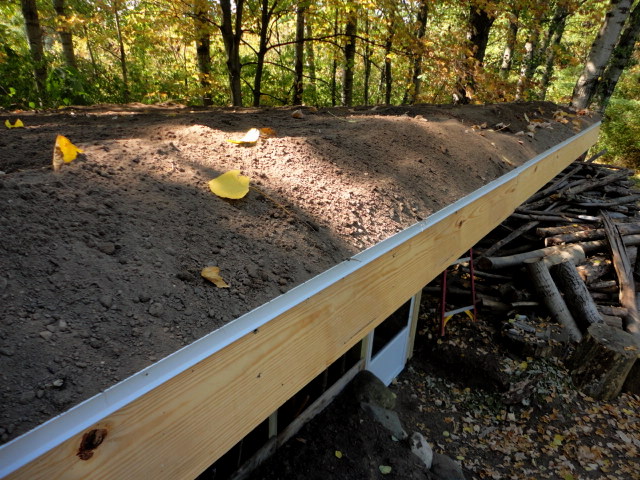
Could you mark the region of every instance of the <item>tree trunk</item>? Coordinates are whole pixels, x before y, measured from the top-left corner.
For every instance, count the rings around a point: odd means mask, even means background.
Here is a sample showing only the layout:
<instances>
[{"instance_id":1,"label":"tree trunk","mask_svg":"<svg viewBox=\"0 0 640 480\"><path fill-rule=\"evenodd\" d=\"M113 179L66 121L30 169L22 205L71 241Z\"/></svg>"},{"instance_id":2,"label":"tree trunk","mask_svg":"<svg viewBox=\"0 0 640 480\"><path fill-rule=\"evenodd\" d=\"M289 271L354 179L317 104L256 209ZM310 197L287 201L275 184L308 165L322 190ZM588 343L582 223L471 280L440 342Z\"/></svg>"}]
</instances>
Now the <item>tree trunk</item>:
<instances>
[{"instance_id":1,"label":"tree trunk","mask_svg":"<svg viewBox=\"0 0 640 480\"><path fill-rule=\"evenodd\" d=\"M222 25L219 26L222 35L226 54L226 63L228 72L232 104L234 106L242 106L241 71L241 65L239 51L243 33L242 28L242 20L244 0L236 0L235 5L235 23L233 19L231 0L221 0L220 4L222 11Z\"/></svg>"},{"instance_id":2,"label":"tree trunk","mask_svg":"<svg viewBox=\"0 0 640 480\"><path fill-rule=\"evenodd\" d=\"M348 15L345 33L347 40L344 50L344 55L343 91L342 102L344 106L352 106L353 96L353 85L356 45L357 23L357 12L354 10L350 10L347 15Z\"/></svg>"},{"instance_id":3,"label":"tree trunk","mask_svg":"<svg viewBox=\"0 0 640 480\"><path fill-rule=\"evenodd\" d=\"M391 101L392 88L393 82L392 72L392 68L391 51L393 43L393 36L394 34L393 29L390 29L385 45L384 70L385 103L385 105L390 105Z\"/></svg>"},{"instance_id":4,"label":"tree trunk","mask_svg":"<svg viewBox=\"0 0 640 480\"><path fill-rule=\"evenodd\" d=\"M313 37L311 22L307 20L306 27L306 33L307 39L305 43L307 58L307 63L309 75L308 98L310 98L312 104L316 105L318 102L317 95L316 76L315 55L313 43L310 39Z\"/></svg>"},{"instance_id":5,"label":"tree trunk","mask_svg":"<svg viewBox=\"0 0 640 480\"><path fill-rule=\"evenodd\" d=\"M364 106L369 105L370 101L370 85L371 71L372 65L371 56L372 50L369 42L366 42L364 49L364 55L363 59L364 67L364 89L363 87L364 95ZM368 40L370 29L370 21L369 16L366 16L365 23L365 36Z\"/></svg>"},{"instance_id":6,"label":"tree trunk","mask_svg":"<svg viewBox=\"0 0 640 480\"><path fill-rule=\"evenodd\" d=\"M429 11L428 7L429 5L427 0L421 0L417 18L418 25L417 38L418 43L414 58L412 82L413 86L413 92L411 101L412 105L418 102L421 91L422 81L421 77L422 73L422 62L424 46L423 44L426 34L426 25Z\"/></svg>"},{"instance_id":7,"label":"tree trunk","mask_svg":"<svg viewBox=\"0 0 640 480\"><path fill-rule=\"evenodd\" d=\"M640 343L637 338L621 330L599 323L589 327L588 332L577 347L575 353L570 361L572 365L572 371L571 375L575 385L588 395L594 399L608 401L618 396L627 378L637 359L640 348Z\"/></svg>"},{"instance_id":8,"label":"tree trunk","mask_svg":"<svg viewBox=\"0 0 640 480\"><path fill-rule=\"evenodd\" d=\"M305 2L299 3L297 8L296 23L296 36L295 59L295 77L294 84L293 105L301 105L303 102L303 93L304 51L304 42L305 10Z\"/></svg>"},{"instance_id":9,"label":"tree trunk","mask_svg":"<svg viewBox=\"0 0 640 480\"><path fill-rule=\"evenodd\" d=\"M68 69L77 70L77 64L74 51L72 34L69 30L68 22L68 18L65 11L65 5L64 0L53 0L53 6L57 16L57 28L63 51L63 56Z\"/></svg>"},{"instance_id":10,"label":"tree trunk","mask_svg":"<svg viewBox=\"0 0 640 480\"><path fill-rule=\"evenodd\" d=\"M582 335L577 327L576 323L554 282L544 261L532 259L525 262L526 267L537 292L542 297L547 308L552 315L563 327L571 341L578 342L582 339Z\"/></svg>"},{"instance_id":11,"label":"tree trunk","mask_svg":"<svg viewBox=\"0 0 640 480\"><path fill-rule=\"evenodd\" d=\"M598 107L598 111L602 113L606 108L618 81L624 69L629 63L634 51L636 43L640 35L640 3L637 3L631 12L630 17L621 34L610 60L603 73L596 89L594 100Z\"/></svg>"},{"instance_id":12,"label":"tree trunk","mask_svg":"<svg viewBox=\"0 0 640 480\"><path fill-rule=\"evenodd\" d=\"M525 52L522 61L519 79L518 79L515 98L519 101L523 96L528 88L536 68L535 52L539 39L539 31L536 25L525 43Z\"/></svg>"},{"instance_id":13,"label":"tree trunk","mask_svg":"<svg viewBox=\"0 0 640 480\"><path fill-rule=\"evenodd\" d=\"M512 65L513 57L513 53L515 49L518 31L519 29L519 17L520 13L519 9L514 9L509 15L509 24L505 48L503 53L502 62L500 69L500 77L507 80Z\"/></svg>"},{"instance_id":14,"label":"tree trunk","mask_svg":"<svg viewBox=\"0 0 640 480\"><path fill-rule=\"evenodd\" d=\"M546 43L546 50L541 52L545 57L544 71L541 80L540 100L545 100L547 91L553 75L553 70L556 54L560 46L569 13L565 5L558 4L553 17L550 23Z\"/></svg>"},{"instance_id":15,"label":"tree trunk","mask_svg":"<svg viewBox=\"0 0 640 480\"><path fill-rule=\"evenodd\" d=\"M571 101L571 105L578 110L587 108L590 104L597 87L598 80L601 75L611 56L625 22L629 14L631 4L631 0L612 0L610 8L606 15L605 19L601 28L593 43L583 70L574 88Z\"/></svg>"},{"instance_id":16,"label":"tree trunk","mask_svg":"<svg viewBox=\"0 0 640 480\"><path fill-rule=\"evenodd\" d=\"M194 4L194 22L196 41L196 48L200 81L202 89L202 100L204 106L211 106L213 103L211 95L211 81L210 77L211 71L210 38L208 7L206 0L196 0Z\"/></svg>"},{"instance_id":17,"label":"tree trunk","mask_svg":"<svg viewBox=\"0 0 640 480\"><path fill-rule=\"evenodd\" d=\"M114 15L117 31L118 40L120 56L120 63L122 75L123 87L123 98L125 103L129 101L130 94L128 80L128 73L126 61L126 56L120 23L120 19L118 11L119 6L118 2L113 2L113 7Z\"/></svg>"},{"instance_id":18,"label":"tree trunk","mask_svg":"<svg viewBox=\"0 0 640 480\"><path fill-rule=\"evenodd\" d=\"M490 30L495 20L495 16L474 2L472 2L470 8L468 24L468 44L471 55L465 59L464 71L462 77L458 82L456 95L459 102L465 104L470 102L474 96L475 84L475 74L476 70L482 67L488 42Z\"/></svg>"},{"instance_id":19,"label":"tree trunk","mask_svg":"<svg viewBox=\"0 0 640 480\"><path fill-rule=\"evenodd\" d=\"M261 9L261 21L259 37L259 43L256 64L256 70L254 79L253 98L253 106L257 107L260 106L261 100L261 83L263 75L265 58L267 51L269 25L273 10L269 8L269 0L262 0Z\"/></svg>"},{"instance_id":20,"label":"tree trunk","mask_svg":"<svg viewBox=\"0 0 640 480\"><path fill-rule=\"evenodd\" d=\"M331 98L332 106L336 107L337 101L337 59L335 54L333 57L331 70L332 74L331 79ZM338 28L339 12L337 7L335 11L334 24L334 28L333 33L336 38L338 34Z\"/></svg>"},{"instance_id":21,"label":"tree trunk","mask_svg":"<svg viewBox=\"0 0 640 480\"><path fill-rule=\"evenodd\" d=\"M580 276L575 265L571 262L565 261L551 267L551 273L561 291L564 295L564 299L575 320L582 329L586 330L591 324L604 322L601 315L597 309L596 305L584 282Z\"/></svg>"},{"instance_id":22,"label":"tree trunk","mask_svg":"<svg viewBox=\"0 0 640 480\"><path fill-rule=\"evenodd\" d=\"M29 43L35 78L40 104L44 103L46 95L46 91L47 67L44 58L44 54L42 36L42 30L40 25L36 2L35 0L21 0L22 13L24 18L27 36Z\"/></svg>"}]
</instances>

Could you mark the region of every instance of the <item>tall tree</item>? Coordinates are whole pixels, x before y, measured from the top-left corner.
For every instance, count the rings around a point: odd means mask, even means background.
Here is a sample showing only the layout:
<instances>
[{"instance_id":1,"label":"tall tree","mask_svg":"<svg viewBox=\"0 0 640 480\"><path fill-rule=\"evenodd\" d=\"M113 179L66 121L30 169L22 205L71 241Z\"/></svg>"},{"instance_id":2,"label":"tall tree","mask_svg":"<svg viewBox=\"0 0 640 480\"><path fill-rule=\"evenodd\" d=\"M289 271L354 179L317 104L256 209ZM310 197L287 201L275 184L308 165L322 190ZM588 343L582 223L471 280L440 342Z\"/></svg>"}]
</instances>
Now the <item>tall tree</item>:
<instances>
[{"instance_id":1,"label":"tall tree","mask_svg":"<svg viewBox=\"0 0 640 480\"><path fill-rule=\"evenodd\" d=\"M540 83L540 99L544 100L546 97L547 90L552 78L555 60L565 30L567 19L570 13L568 6L565 2L558 2L555 9L553 17L550 22L545 42L545 48L542 52L545 58L544 65L544 71Z\"/></svg>"},{"instance_id":2,"label":"tall tree","mask_svg":"<svg viewBox=\"0 0 640 480\"><path fill-rule=\"evenodd\" d=\"M256 67L254 79L253 96L253 105L257 107L261 104L262 88L262 82L266 55L269 50L269 36L271 22L279 0L274 0L271 5L268 0L261 0L259 39L258 44Z\"/></svg>"},{"instance_id":3,"label":"tall tree","mask_svg":"<svg viewBox=\"0 0 640 480\"><path fill-rule=\"evenodd\" d=\"M124 45L123 35L121 25L119 12L120 6L120 0L112 0L112 8L115 21L118 41L120 65L121 69L123 85L123 98L125 102L128 102L130 97L130 93L128 77L128 71L126 53Z\"/></svg>"},{"instance_id":4,"label":"tall tree","mask_svg":"<svg viewBox=\"0 0 640 480\"><path fill-rule=\"evenodd\" d=\"M346 43L344 49L343 91L342 98L342 104L346 106L351 106L353 99L353 84L355 63L357 24L357 12L355 7L349 7L347 11L347 20L345 30Z\"/></svg>"},{"instance_id":5,"label":"tall tree","mask_svg":"<svg viewBox=\"0 0 640 480\"><path fill-rule=\"evenodd\" d=\"M307 39L305 42L306 54L309 76L309 80L308 97L314 105L318 103L316 79L316 64L315 53L312 39L313 37L313 32L311 22L307 20L306 25L306 33Z\"/></svg>"},{"instance_id":6,"label":"tall tree","mask_svg":"<svg viewBox=\"0 0 640 480\"><path fill-rule=\"evenodd\" d=\"M429 8L428 0L420 0L416 21L418 25L416 34L417 46L417 50L414 54L413 70L412 79L413 91L411 101L412 103L416 103L420 97L422 84L422 65L424 50L424 41L427 29L426 26L429 12Z\"/></svg>"},{"instance_id":7,"label":"tall tree","mask_svg":"<svg viewBox=\"0 0 640 480\"><path fill-rule=\"evenodd\" d=\"M301 105L303 101L303 95L304 53L305 20L306 0L301 0L298 5L296 12L296 37L295 60L295 64L294 68L295 72L293 103L295 105Z\"/></svg>"},{"instance_id":8,"label":"tall tree","mask_svg":"<svg viewBox=\"0 0 640 480\"><path fill-rule=\"evenodd\" d=\"M488 42L490 31L496 17L496 12L497 2L475 0L471 0L467 22L468 30L467 36L468 52L465 61L463 76L458 82L456 95L460 103L469 103L474 95L475 86L476 82L475 78L477 69L482 68Z\"/></svg>"},{"instance_id":9,"label":"tall tree","mask_svg":"<svg viewBox=\"0 0 640 480\"><path fill-rule=\"evenodd\" d=\"M29 43L34 72L34 75L40 103L44 103L46 95L46 91L47 67L45 62L42 35L38 12L36 4L36 0L21 0L22 13L24 18L27 36Z\"/></svg>"},{"instance_id":10,"label":"tall tree","mask_svg":"<svg viewBox=\"0 0 640 480\"><path fill-rule=\"evenodd\" d=\"M634 51L637 42L640 37L640 2L638 2L633 9L627 22L622 32L609 62L602 75L597 87L594 99L599 111L603 112L608 104L623 71L628 64Z\"/></svg>"},{"instance_id":11,"label":"tall tree","mask_svg":"<svg viewBox=\"0 0 640 480\"><path fill-rule=\"evenodd\" d=\"M235 0L235 20L232 10L231 0L220 0L220 5L222 12L222 22L219 26L225 47L226 57L226 63L228 72L231 97L233 106L242 106L241 69L242 67L240 59L240 46L242 39L243 32L242 27L242 21L244 5L244 0Z\"/></svg>"},{"instance_id":12,"label":"tall tree","mask_svg":"<svg viewBox=\"0 0 640 480\"><path fill-rule=\"evenodd\" d=\"M395 10L394 6L391 6L386 16L387 29L384 46L384 68L382 74L381 82L384 88L384 101L385 105L390 105L393 85L392 60L391 56L395 34Z\"/></svg>"},{"instance_id":13,"label":"tall tree","mask_svg":"<svg viewBox=\"0 0 640 480\"><path fill-rule=\"evenodd\" d=\"M508 14L508 18L509 22L505 46L502 57L502 61L500 69L500 75L503 79L507 78L510 72L513 60L513 56L516 45L517 37L519 26L520 6L514 6Z\"/></svg>"},{"instance_id":14,"label":"tall tree","mask_svg":"<svg viewBox=\"0 0 640 480\"><path fill-rule=\"evenodd\" d=\"M601 28L592 45L583 70L574 88L570 105L577 109L583 109L589 106L596 90L598 80L610 58L626 20L630 12L631 0L611 0L610 8L606 15Z\"/></svg>"},{"instance_id":15,"label":"tall tree","mask_svg":"<svg viewBox=\"0 0 640 480\"><path fill-rule=\"evenodd\" d=\"M212 105L211 86L211 50L210 46L211 42L210 29L210 17L209 6L207 0L194 0L194 20L196 43L196 49L200 82L203 91L202 96L203 105L208 106Z\"/></svg>"},{"instance_id":16,"label":"tall tree","mask_svg":"<svg viewBox=\"0 0 640 480\"><path fill-rule=\"evenodd\" d=\"M57 16L57 20L56 25L62 46L63 54L67 67L73 70L77 70L77 65L73 43L73 37L69 27L69 18L66 12L65 4L65 0L53 0L53 6Z\"/></svg>"}]
</instances>

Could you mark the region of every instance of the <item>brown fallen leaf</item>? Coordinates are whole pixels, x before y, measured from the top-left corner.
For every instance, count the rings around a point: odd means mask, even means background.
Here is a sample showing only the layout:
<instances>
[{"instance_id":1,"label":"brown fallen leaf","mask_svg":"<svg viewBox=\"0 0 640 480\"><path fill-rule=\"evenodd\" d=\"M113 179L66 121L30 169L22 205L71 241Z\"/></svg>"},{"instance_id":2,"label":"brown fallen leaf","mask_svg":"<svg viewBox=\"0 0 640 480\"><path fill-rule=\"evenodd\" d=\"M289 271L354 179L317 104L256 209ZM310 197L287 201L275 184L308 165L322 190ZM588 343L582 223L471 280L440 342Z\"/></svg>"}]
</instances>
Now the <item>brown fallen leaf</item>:
<instances>
[{"instance_id":1,"label":"brown fallen leaf","mask_svg":"<svg viewBox=\"0 0 640 480\"><path fill-rule=\"evenodd\" d=\"M219 274L221 268L214 266L210 266L204 268L201 272L201 276L215 284L219 288L229 288L229 286Z\"/></svg>"},{"instance_id":2,"label":"brown fallen leaf","mask_svg":"<svg viewBox=\"0 0 640 480\"><path fill-rule=\"evenodd\" d=\"M299 109L292 112L291 116L294 118L298 119L302 119L305 117L301 110Z\"/></svg>"}]
</instances>

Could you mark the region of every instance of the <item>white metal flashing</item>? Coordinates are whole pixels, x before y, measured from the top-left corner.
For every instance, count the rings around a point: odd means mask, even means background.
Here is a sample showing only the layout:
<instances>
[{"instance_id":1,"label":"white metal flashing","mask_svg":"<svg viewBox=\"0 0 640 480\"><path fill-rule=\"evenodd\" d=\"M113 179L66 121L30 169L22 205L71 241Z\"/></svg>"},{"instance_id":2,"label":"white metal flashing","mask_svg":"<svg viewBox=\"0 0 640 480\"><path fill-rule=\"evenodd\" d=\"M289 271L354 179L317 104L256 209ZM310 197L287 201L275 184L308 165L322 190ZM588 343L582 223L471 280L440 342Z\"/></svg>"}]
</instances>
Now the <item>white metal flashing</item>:
<instances>
[{"instance_id":1,"label":"white metal flashing","mask_svg":"<svg viewBox=\"0 0 640 480\"><path fill-rule=\"evenodd\" d=\"M540 161L598 127L599 122L537 156L520 166L423 220L322 273L282 295L268 302L113 386L0 447L0 478L12 473L53 448L203 360L316 294L421 233L428 228L511 180Z\"/></svg>"}]
</instances>

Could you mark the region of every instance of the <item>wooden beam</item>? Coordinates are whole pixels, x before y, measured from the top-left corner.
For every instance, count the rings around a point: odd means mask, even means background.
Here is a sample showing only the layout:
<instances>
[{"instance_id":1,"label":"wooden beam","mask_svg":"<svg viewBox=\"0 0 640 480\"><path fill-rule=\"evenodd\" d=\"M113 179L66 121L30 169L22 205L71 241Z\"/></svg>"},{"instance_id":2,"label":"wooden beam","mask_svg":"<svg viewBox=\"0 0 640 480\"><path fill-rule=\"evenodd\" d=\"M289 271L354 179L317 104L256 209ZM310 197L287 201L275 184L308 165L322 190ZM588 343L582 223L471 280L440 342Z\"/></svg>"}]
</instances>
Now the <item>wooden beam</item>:
<instances>
[{"instance_id":1,"label":"wooden beam","mask_svg":"<svg viewBox=\"0 0 640 480\"><path fill-rule=\"evenodd\" d=\"M333 282L225 347L165 381L82 431L74 434L41 455L7 474L6 479L110 479L117 478L192 479L215 461L301 388L347 351L455 260L506 218L520 205L595 142L599 133L596 125L414 226L356 256L349 263L357 265L351 273Z\"/></svg>"}]
</instances>

